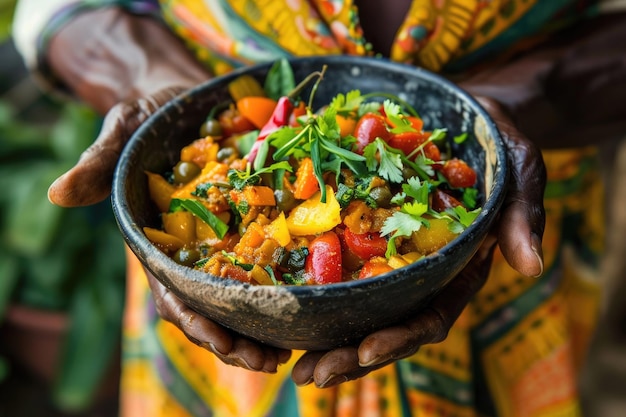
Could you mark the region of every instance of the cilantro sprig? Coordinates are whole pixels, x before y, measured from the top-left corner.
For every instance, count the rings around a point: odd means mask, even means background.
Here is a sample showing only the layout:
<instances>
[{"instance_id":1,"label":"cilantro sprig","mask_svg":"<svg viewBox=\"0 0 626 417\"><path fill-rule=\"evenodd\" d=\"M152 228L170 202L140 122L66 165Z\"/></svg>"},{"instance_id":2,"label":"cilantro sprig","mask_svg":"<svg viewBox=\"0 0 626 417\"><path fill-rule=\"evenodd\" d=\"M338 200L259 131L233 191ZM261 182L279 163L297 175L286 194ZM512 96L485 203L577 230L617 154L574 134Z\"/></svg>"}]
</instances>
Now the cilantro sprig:
<instances>
[{"instance_id":1,"label":"cilantro sprig","mask_svg":"<svg viewBox=\"0 0 626 417\"><path fill-rule=\"evenodd\" d=\"M309 111L307 120L302 127L283 127L266 138L267 145L277 149L272 156L274 160L283 160L293 157L300 159L306 156L310 156L313 163L314 172L321 191L321 201L326 202L326 192L324 172L331 171L338 175L342 166L346 166L355 173L362 174L366 172L365 163L366 158L342 146L339 126L336 119L337 109L331 105L318 115L314 115ZM343 101L336 101L337 105L342 105Z\"/></svg>"}]
</instances>

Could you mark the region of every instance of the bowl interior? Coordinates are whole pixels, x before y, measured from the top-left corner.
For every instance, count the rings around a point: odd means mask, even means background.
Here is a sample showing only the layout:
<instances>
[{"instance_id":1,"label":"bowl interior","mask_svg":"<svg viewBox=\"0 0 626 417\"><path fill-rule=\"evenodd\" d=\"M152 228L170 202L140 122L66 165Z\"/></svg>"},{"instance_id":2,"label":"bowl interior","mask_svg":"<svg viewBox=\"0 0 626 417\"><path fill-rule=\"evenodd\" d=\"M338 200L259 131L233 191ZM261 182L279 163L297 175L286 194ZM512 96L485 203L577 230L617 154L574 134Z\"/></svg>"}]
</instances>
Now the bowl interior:
<instances>
[{"instance_id":1,"label":"bowl interior","mask_svg":"<svg viewBox=\"0 0 626 417\"><path fill-rule=\"evenodd\" d=\"M465 133L470 137L461 145L453 144L454 153L469 163L478 173L479 202L483 209L477 220L452 242L434 254L399 270L366 280L312 287L284 286L252 286L236 281L214 277L179 265L162 253L147 240L141 229L145 226L158 227L159 213L149 197L145 171L166 172L178 161L181 148L197 138L199 127L212 107L228 99L227 84L244 72L263 80L271 64L258 65L211 80L184 93L160 109L133 136L122 153L114 178L112 200L114 213L127 244L149 270L184 301L201 313L251 338L279 347L302 349L325 349L355 341L372 331L398 321L419 310L453 277L461 270L478 248L502 202L507 173L504 149L497 129L485 111L468 95L446 80L429 72L379 59L351 57L296 58L291 62L297 82L327 64L326 76L316 91L314 103L318 106L327 102L338 93L358 89L363 93L382 92L395 94L412 105L424 120L425 129L446 128L450 138Z\"/></svg>"}]
</instances>

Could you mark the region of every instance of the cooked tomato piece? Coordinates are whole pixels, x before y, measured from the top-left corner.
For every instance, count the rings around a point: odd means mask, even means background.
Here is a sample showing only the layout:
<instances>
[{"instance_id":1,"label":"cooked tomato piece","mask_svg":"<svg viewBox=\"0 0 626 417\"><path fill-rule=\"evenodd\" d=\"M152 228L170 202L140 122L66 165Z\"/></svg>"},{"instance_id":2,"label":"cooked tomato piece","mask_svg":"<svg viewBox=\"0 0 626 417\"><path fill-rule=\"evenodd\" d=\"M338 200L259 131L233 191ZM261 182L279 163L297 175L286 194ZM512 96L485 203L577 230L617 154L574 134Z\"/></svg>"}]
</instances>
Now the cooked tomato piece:
<instances>
[{"instance_id":1,"label":"cooked tomato piece","mask_svg":"<svg viewBox=\"0 0 626 417\"><path fill-rule=\"evenodd\" d=\"M362 153L364 148L378 137L382 138L383 140L387 141L392 135L387 128L384 117L378 114L369 113L361 117L357 123L354 130L354 135L356 139L356 153Z\"/></svg>"},{"instance_id":2,"label":"cooked tomato piece","mask_svg":"<svg viewBox=\"0 0 626 417\"><path fill-rule=\"evenodd\" d=\"M475 171L466 162L456 158L454 158L445 162L441 170L443 175L451 186L456 188L471 187L476 183L477 176Z\"/></svg>"},{"instance_id":3,"label":"cooked tomato piece","mask_svg":"<svg viewBox=\"0 0 626 417\"><path fill-rule=\"evenodd\" d=\"M326 232L312 240L308 247L309 253L305 262L305 273L314 283L319 284L337 283L342 281L342 257L340 241L336 233L331 231Z\"/></svg>"},{"instance_id":4,"label":"cooked tomato piece","mask_svg":"<svg viewBox=\"0 0 626 417\"><path fill-rule=\"evenodd\" d=\"M361 279L367 278L382 274L394 269L390 266L389 266L385 258L375 257L365 263L359 274L358 278Z\"/></svg>"},{"instance_id":5,"label":"cooked tomato piece","mask_svg":"<svg viewBox=\"0 0 626 417\"><path fill-rule=\"evenodd\" d=\"M434 189L432 196L431 207L438 212L442 212L449 208L454 208L454 207L462 205L460 201L453 196L446 192L439 189Z\"/></svg>"},{"instance_id":6,"label":"cooked tomato piece","mask_svg":"<svg viewBox=\"0 0 626 417\"><path fill-rule=\"evenodd\" d=\"M232 107L220 113L218 120L223 134L226 138L235 134L247 132L256 129L253 123L243 116L241 114L236 108Z\"/></svg>"},{"instance_id":7,"label":"cooked tomato piece","mask_svg":"<svg viewBox=\"0 0 626 417\"><path fill-rule=\"evenodd\" d=\"M394 148L402 150L407 156L416 149L416 148L426 142L431 135L431 132L401 132L403 133L394 134L388 141L389 145ZM424 153L426 157L438 162L441 158L441 157L439 148L433 143L429 141L424 147Z\"/></svg>"},{"instance_id":8,"label":"cooked tomato piece","mask_svg":"<svg viewBox=\"0 0 626 417\"><path fill-rule=\"evenodd\" d=\"M368 232L360 234L351 232L349 228L346 228L344 232L344 239L349 250L364 260L368 260L373 257L378 256L384 256L387 248L387 240L379 235L377 232Z\"/></svg>"}]
</instances>

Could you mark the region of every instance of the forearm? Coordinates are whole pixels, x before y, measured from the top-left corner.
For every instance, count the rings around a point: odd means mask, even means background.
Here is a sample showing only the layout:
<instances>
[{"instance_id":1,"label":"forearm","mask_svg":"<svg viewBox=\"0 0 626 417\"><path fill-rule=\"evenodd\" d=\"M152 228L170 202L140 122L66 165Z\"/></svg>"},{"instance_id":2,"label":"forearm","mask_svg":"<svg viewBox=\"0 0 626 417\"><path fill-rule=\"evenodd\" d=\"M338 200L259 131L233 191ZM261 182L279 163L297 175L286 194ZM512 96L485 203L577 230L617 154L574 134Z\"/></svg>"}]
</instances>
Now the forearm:
<instances>
[{"instance_id":1,"label":"forearm","mask_svg":"<svg viewBox=\"0 0 626 417\"><path fill-rule=\"evenodd\" d=\"M460 83L470 93L495 99L508 111L519 129L542 148L570 147L596 143L601 140L613 138L626 133L626 114L623 103L626 96L626 13L599 17L587 23L577 25L574 30L570 30L501 66L478 74Z\"/></svg>"},{"instance_id":2,"label":"forearm","mask_svg":"<svg viewBox=\"0 0 626 417\"><path fill-rule=\"evenodd\" d=\"M103 113L119 102L149 95L168 87L192 86L207 79L207 73L176 37L161 23L149 17L133 15L119 8L107 8L103 9L87 11L77 16L57 32L50 40L46 56L46 62L52 75L57 79L73 94Z\"/></svg>"}]
</instances>

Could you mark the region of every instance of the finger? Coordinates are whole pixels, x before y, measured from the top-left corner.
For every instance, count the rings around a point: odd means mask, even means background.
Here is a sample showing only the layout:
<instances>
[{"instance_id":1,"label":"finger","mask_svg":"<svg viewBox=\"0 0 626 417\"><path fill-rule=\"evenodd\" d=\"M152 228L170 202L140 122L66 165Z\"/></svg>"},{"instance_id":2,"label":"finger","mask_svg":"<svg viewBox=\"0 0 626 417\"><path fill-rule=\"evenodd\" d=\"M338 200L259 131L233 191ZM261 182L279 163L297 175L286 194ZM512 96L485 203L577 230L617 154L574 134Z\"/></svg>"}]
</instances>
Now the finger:
<instances>
[{"instance_id":1,"label":"finger","mask_svg":"<svg viewBox=\"0 0 626 417\"><path fill-rule=\"evenodd\" d=\"M271 373L276 373L279 364L288 361L292 351L261 345L243 337L234 336L229 330L199 314L187 306L153 276L147 271L148 278L159 315L164 319L176 325L185 335L193 343L208 350L214 354L224 363L250 370Z\"/></svg>"},{"instance_id":2,"label":"finger","mask_svg":"<svg viewBox=\"0 0 626 417\"><path fill-rule=\"evenodd\" d=\"M150 273L146 270L158 314L165 320L174 324L183 331L187 338L196 344L218 355L224 356L230 354L233 349L234 341L232 336L226 329L192 310L162 284Z\"/></svg>"},{"instance_id":3,"label":"finger","mask_svg":"<svg viewBox=\"0 0 626 417\"><path fill-rule=\"evenodd\" d=\"M480 102L490 114L496 123L505 141L510 164L510 177L499 223L499 242L500 248L507 262L519 272L527 276L540 276L543 272L544 265L541 244L545 226L545 212L543 204L543 195L546 183L546 171L540 150L535 146L516 128L511 120L494 100L478 98Z\"/></svg>"},{"instance_id":4,"label":"finger","mask_svg":"<svg viewBox=\"0 0 626 417\"><path fill-rule=\"evenodd\" d=\"M53 183L48 189L48 198L54 204L64 207L70 207L85 206L97 203L105 199L110 195L113 176L119 157L126 143L138 127L151 115L166 102L174 97L183 89L179 88L168 88L149 97L143 98L127 103L121 103L113 107L105 117L101 131L94 143L81 156L77 164Z\"/></svg>"},{"instance_id":5,"label":"finger","mask_svg":"<svg viewBox=\"0 0 626 417\"><path fill-rule=\"evenodd\" d=\"M325 351L310 351L302 355L295 364L292 370L292 379L297 385L302 386L312 383L314 380L313 374L316 366L320 360L326 353Z\"/></svg>"},{"instance_id":6,"label":"finger","mask_svg":"<svg viewBox=\"0 0 626 417\"><path fill-rule=\"evenodd\" d=\"M487 278L496 242L495 236L489 236L464 270L437 295L428 306L415 317L395 326L383 329L366 337L360 345L358 350L359 364L363 367L381 366L413 354L424 344L440 342L446 338L449 330L471 299L484 284Z\"/></svg>"},{"instance_id":7,"label":"finger","mask_svg":"<svg viewBox=\"0 0 626 417\"><path fill-rule=\"evenodd\" d=\"M277 372L278 366L287 362L291 356L291 350L277 348L266 346L264 347L265 361L261 370L263 372L269 373L273 373Z\"/></svg>"},{"instance_id":8,"label":"finger","mask_svg":"<svg viewBox=\"0 0 626 417\"><path fill-rule=\"evenodd\" d=\"M358 351L356 347L349 346L333 350L325 354L319 361L314 370L313 377L316 386L320 388L326 388L335 386L345 382L359 378L369 373L371 369L359 366Z\"/></svg>"}]
</instances>

